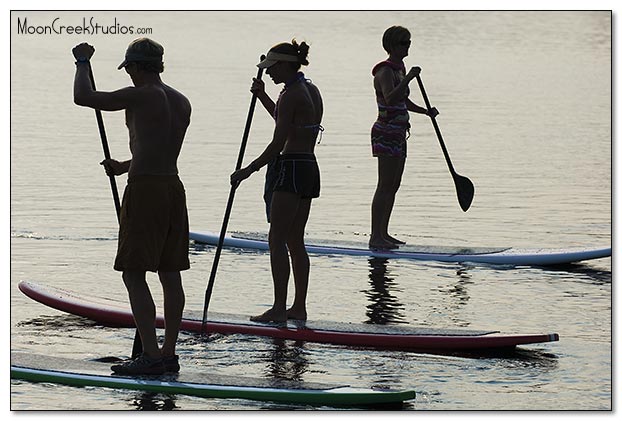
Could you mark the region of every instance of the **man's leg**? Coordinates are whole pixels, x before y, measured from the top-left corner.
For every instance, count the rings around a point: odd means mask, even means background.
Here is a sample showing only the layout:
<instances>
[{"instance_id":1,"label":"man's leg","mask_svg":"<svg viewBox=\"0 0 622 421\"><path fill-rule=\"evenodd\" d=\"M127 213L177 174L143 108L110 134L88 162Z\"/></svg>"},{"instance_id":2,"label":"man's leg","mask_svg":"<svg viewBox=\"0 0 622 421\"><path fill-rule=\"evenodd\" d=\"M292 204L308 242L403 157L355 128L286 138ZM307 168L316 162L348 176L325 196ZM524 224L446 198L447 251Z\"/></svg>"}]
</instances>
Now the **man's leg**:
<instances>
[{"instance_id":1,"label":"man's leg","mask_svg":"<svg viewBox=\"0 0 622 421\"><path fill-rule=\"evenodd\" d=\"M150 291L146 282L146 271L123 271L123 280L127 289L134 320L141 337L143 348L143 353L150 358L155 359L160 359L161 355L157 340L155 328L155 306Z\"/></svg>"},{"instance_id":2,"label":"man's leg","mask_svg":"<svg viewBox=\"0 0 622 421\"><path fill-rule=\"evenodd\" d=\"M162 285L164 298L165 337L161 352L163 357L169 357L175 355L175 349L181 323L185 301L185 297L182 285L182 280L180 272L164 272L160 271L158 274Z\"/></svg>"}]
</instances>

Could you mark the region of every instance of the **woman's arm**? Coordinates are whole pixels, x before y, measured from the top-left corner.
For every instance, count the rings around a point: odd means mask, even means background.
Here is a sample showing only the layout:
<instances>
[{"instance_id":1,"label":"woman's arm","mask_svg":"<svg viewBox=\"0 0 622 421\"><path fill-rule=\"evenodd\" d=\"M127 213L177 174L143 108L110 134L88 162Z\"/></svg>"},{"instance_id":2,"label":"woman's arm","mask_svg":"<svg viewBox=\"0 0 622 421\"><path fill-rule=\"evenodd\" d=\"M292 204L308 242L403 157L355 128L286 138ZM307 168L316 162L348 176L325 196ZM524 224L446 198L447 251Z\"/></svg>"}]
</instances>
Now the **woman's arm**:
<instances>
[{"instance_id":1,"label":"woman's arm","mask_svg":"<svg viewBox=\"0 0 622 421\"><path fill-rule=\"evenodd\" d=\"M267 164L278 155L283 150L292 124L294 120L296 97L285 95L281 97L279 105L279 114L277 118L272 141L267 146L261 154L247 166L231 174L230 179L232 185L236 184L244 180Z\"/></svg>"},{"instance_id":2,"label":"woman's arm","mask_svg":"<svg viewBox=\"0 0 622 421\"><path fill-rule=\"evenodd\" d=\"M386 66L380 68L376 74L375 79L387 105L393 105L403 100L406 95L409 83L413 79L419 74L421 69L418 67L413 67L405 76L398 85L394 86L394 75L392 69Z\"/></svg>"},{"instance_id":3,"label":"woman's arm","mask_svg":"<svg viewBox=\"0 0 622 421\"><path fill-rule=\"evenodd\" d=\"M263 81L257 78L253 78L253 83L251 87L251 91L260 101L268 113L274 118L275 104L265 91L265 86Z\"/></svg>"}]
</instances>

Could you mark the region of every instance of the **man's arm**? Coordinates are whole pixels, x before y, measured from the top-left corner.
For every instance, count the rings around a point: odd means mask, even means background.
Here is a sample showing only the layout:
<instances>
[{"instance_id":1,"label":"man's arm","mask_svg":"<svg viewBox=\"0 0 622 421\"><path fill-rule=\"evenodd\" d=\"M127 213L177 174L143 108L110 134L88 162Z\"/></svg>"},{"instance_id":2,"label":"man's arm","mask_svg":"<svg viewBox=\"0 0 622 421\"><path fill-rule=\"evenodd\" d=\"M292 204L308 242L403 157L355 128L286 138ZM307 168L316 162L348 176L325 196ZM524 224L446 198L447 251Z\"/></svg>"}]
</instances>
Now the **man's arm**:
<instances>
[{"instance_id":1,"label":"man's arm","mask_svg":"<svg viewBox=\"0 0 622 421\"><path fill-rule=\"evenodd\" d=\"M90 60L94 52L94 48L85 42L73 48L72 52L76 60L76 70L73 89L74 99L74 103L78 105L106 111L118 111L129 107L137 100L137 90L134 88L126 88L112 92L98 92L93 89L90 74Z\"/></svg>"},{"instance_id":2,"label":"man's arm","mask_svg":"<svg viewBox=\"0 0 622 421\"><path fill-rule=\"evenodd\" d=\"M106 159L99 163L104 166L107 175L112 176L116 176L121 175L128 172L131 164L131 160L123 161L122 162L112 159Z\"/></svg>"},{"instance_id":3,"label":"man's arm","mask_svg":"<svg viewBox=\"0 0 622 421\"><path fill-rule=\"evenodd\" d=\"M103 92L93 90L89 73L89 63L78 63L74 80L74 104L104 111L119 111L130 107L136 102L137 96L136 88L129 87L111 92Z\"/></svg>"}]
</instances>

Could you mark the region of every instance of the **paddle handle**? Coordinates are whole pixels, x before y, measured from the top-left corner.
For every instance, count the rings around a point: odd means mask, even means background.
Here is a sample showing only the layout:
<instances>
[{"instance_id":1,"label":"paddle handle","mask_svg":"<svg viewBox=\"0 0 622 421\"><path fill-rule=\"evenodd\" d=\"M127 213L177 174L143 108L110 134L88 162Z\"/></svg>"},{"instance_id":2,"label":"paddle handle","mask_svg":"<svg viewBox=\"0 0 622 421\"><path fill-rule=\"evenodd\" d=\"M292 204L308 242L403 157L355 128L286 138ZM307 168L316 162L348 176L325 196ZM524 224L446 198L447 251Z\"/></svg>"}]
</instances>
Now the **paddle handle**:
<instances>
[{"instance_id":1,"label":"paddle handle","mask_svg":"<svg viewBox=\"0 0 622 421\"><path fill-rule=\"evenodd\" d=\"M438 139L445 158L447 164L452 175L456 174L448 152L444 142L442 136L440 129L436 121L435 117L430 117ZM417 75L416 78L426 106L429 112L432 108L430 102L427 95L420 75Z\"/></svg>"},{"instance_id":2,"label":"paddle handle","mask_svg":"<svg viewBox=\"0 0 622 421\"><path fill-rule=\"evenodd\" d=\"M96 109L95 112L105 159L111 159L111 156L109 148L106 134L102 115L101 111ZM117 187L115 177L112 175L108 175L109 180L116 211L117 219L120 222L120 212L121 206ZM92 88L95 92L96 88L93 73L90 63L89 64L89 76L91 83Z\"/></svg>"},{"instance_id":3,"label":"paddle handle","mask_svg":"<svg viewBox=\"0 0 622 421\"><path fill-rule=\"evenodd\" d=\"M205 302L203 312L201 333L204 333L207 319L208 308L212 293L219 261L223 246L229 220L232 209L237 184L231 186L221 229L218 243L205 295ZM235 169L236 171L241 168L247 143L256 104L257 100L257 96L253 94L251 100L241 144ZM256 77L259 81L262 78L263 68L259 68ZM265 55L261 55L260 61L264 59Z\"/></svg>"}]
</instances>

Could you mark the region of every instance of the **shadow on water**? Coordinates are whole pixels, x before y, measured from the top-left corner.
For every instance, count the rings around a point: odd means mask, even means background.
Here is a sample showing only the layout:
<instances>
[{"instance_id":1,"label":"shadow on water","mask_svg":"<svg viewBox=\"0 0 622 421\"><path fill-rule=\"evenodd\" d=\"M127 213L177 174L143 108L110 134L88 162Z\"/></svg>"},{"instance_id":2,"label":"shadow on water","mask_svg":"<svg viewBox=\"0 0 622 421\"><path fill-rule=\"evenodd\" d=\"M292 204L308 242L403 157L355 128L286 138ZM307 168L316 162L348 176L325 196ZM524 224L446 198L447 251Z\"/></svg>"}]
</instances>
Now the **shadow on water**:
<instances>
[{"instance_id":1,"label":"shadow on water","mask_svg":"<svg viewBox=\"0 0 622 421\"><path fill-rule=\"evenodd\" d=\"M559 358L554 354L542 351L516 347L517 348L501 349L502 350L471 352L453 352L445 354L437 353L439 355L445 355L460 358L464 358L484 360L491 360L495 366L501 367L530 368L537 368L546 371L556 369L559 363Z\"/></svg>"},{"instance_id":2,"label":"shadow on water","mask_svg":"<svg viewBox=\"0 0 622 421\"><path fill-rule=\"evenodd\" d=\"M45 330L46 332L50 330L61 330L65 332L68 330L79 330L88 327L97 327L102 325L100 324L80 316L70 315L57 315L53 316L41 316L18 322L16 327L22 327L31 328L35 330Z\"/></svg>"},{"instance_id":3,"label":"shadow on water","mask_svg":"<svg viewBox=\"0 0 622 421\"><path fill-rule=\"evenodd\" d=\"M558 274L564 274L572 275L574 280L578 274L583 279L590 281L596 284L609 284L612 280L612 272L607 270L599 270L587 264L577 263L572 263L568 264L543 267L541 268L548 272Z\"/></svg>"},{"instance_id":4,"label":"shadow on water","mask_svg":"<svg viewBox=\"0 0 622 421\"><path fill-rule=\"evenodd\" d=\"M202 243L191 241L189 243L189 254L192 255L198 255L203 254L209 250L212 250L214 247L210 245Z\"/></svg>"},{"instance_id":5,"label":"shadow on water","mask_svg":"<svg viewBox=\"0 0 622 421\"><path fill-rule=\"evenodd\" d=\"M546 370L550 370L558 368L559 362L558 356L549 352L517 348L514 352L514 359L519 366L538 368Z\"/></svg>"},{"instance_id":6,"label":"shadow on water","mask_svg":"<svg viewBox=\"0 0 622 421\"><path fill-rule=\"evenodd\" d=\"M526 366L535 365L539 365L551 367L556 367L558 363L558 356L554 354L546 352L524 348L520 346L514 347L488 349L468 350L434 350L430 349L418 350L414 349L404 350L396 350L393 348L355 346L344 346L344 348L360 351L381 352L388 351L395 352L396 358L411 359L421 357L436 356L463 359L488 360L498 360L521 361Z\"/></svg>"},{"instance_id":7,"label":"shadow on water","mask_svg":"<svg viewBox=\"0 0 622 421\"><path fill-rule=\"evenodd\" d=\"M366 316L369 318L364 322L367 324L375 324L384 325L392 323L407 323L403 314L404 307L393 294L393 292L401 292L398 286L387 267L389 260L385 258L370 257L369 260L369 284L370 288L362 291L370 302L367 306Z\"/></svg>"},{"instance_id":8,"label":"shadow on water","mask_svg":"<svg viewBox=\"0 0 622 421\"><path fill-rule=\"evenodd\" d=\"M216 252L217 246L209 244L191 241L189 243L189 256L198 256L203 255L209 253ZM269 251L259 249L236 247L232 247L228 246L223 248L229 252L238 255L252 255L265 254Z\"/></svg>"}]
</instances>

